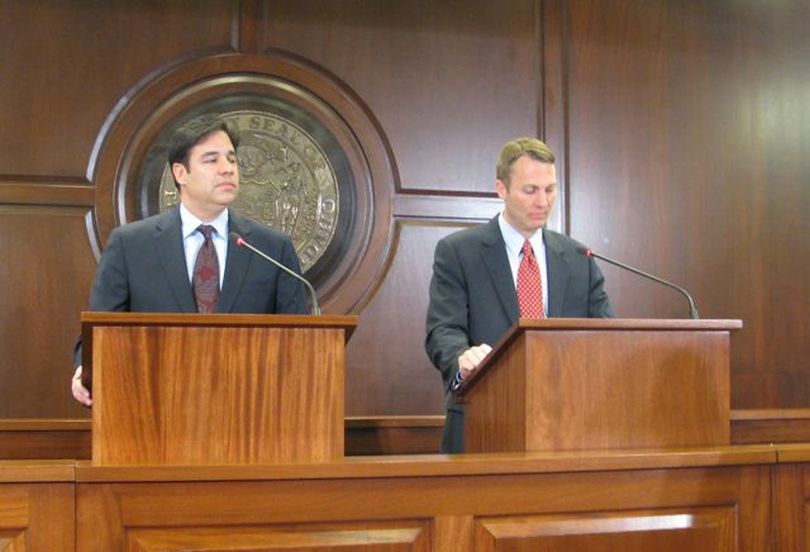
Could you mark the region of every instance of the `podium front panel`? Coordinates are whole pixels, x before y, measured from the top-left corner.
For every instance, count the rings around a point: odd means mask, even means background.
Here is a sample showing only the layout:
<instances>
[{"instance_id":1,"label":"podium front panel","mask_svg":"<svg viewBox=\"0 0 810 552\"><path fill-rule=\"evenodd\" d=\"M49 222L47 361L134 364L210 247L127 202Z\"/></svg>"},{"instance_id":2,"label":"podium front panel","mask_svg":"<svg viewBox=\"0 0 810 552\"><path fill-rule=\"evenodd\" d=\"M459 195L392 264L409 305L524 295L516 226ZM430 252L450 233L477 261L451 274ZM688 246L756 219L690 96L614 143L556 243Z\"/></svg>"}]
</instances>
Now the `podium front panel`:
<instances>
[{"instance_id":1,"label":"podium front panel","mask_svg":"<svg viewBox=\"0 0 810 552\"><path fill-rule=\"evenodd\" d=\"M94 400L92 437L93 465L247 464L321 462L343 457L344 379L344 330L339 328L160 326L108 326L93 327Z\"/></svg>"}]
</instances>

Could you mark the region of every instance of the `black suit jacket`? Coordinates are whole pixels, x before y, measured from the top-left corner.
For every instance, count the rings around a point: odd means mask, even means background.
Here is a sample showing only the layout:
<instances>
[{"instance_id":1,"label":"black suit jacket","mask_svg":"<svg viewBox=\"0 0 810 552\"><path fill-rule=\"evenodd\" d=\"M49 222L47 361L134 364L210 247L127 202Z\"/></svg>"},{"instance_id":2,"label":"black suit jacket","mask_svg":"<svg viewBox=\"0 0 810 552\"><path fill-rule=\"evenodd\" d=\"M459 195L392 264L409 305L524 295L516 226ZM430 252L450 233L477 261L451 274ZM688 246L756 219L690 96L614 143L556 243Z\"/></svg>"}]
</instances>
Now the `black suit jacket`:
<instances>
[{"instance_id":1,"label":"black suit jacket","mask_svg":"<svg viewBox=\"0 0 810 552\"><path fill-rule=\"evenodd\" d=\"M100 259L92 290L89 308L94 311L169 312L198 312L186 265L179 208L115 228ZM219 301L215 313L307 313L307 301L304 287L300 282L246 248L240 248L229 239L226 263ZM299 261L289 237L266 226L229 211L229 231L237 232L248 242L291 269L300 273ZM76 348L74 364L81 363L80 348Z\"/></svg>"},{"instance_id":2,"label":"black suit jacket","mask_svg":"<svg viewBox=\"0 0 810 552\"><path fill-rule=\"evenodd\" d=\"M496 217L485 224L457 232L441 240L436 246L426 326L426 351L434 365L439 369L448 392L458 370L458 358L467 348L484 343L494 346L520 316L514 282L498 221ZM604 277L594 261L576 251L578 242L561 234L544 229L548 282L548 317L612 317L613 313L604 285ZM451 394L448 401L448 411L442 448L444 452L463 452L463 406L455 403Z\"/></svg>"}]
</instances>

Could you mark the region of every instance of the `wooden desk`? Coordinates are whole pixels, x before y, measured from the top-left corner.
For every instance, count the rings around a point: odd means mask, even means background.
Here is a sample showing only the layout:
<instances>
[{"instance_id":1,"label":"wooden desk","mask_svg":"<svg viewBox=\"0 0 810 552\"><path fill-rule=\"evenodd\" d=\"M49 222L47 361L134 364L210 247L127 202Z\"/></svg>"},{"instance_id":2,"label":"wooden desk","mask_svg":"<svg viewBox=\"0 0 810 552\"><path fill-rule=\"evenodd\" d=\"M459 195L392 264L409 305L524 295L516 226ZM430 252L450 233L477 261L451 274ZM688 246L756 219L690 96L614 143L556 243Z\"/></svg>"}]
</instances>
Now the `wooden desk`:
<instances>
[{"instance_id":1,"label":"wooden desk","mask_svg":"<svg viewBox=\"0 0 810 552\"><path fill-rule=\"evenodd\" d=\"M455 457L436 455L350 458L327 464L229 467L163 468L92 467L87 461L0 461L0 548L51 551L219 549L241 545L273 550L297 549L340 550L339 544L355 550L429 550L441 551L494 550L497 545L516 550L583 550L589 546L601 550L721 550L797 552L807 550L810 495L810 444L761 445L654 451L635 451L469 455Z\"/></svg>"},{"instance_id":2,"label":"wooden desk","mask_svg":"<svg viewBox=\"0 0 810 552\"><path fill-rule=\"evenodd\" d=\"M767 550L770 537L770 471L778 456L771 446L748 446L689 450L511 454L353 458L327 464L230 467L152 468L94 467L85 462L77 464L77 542L81 551L182 549L219 550L239 545L266 550L306 549L311 550L384 550L485 551L507 546L513 550L570 550L595 549L606 550Z\"/></svg>"},{"instance_id":3,"label":"wooden desk","mask_svg":"<svg viewBox=\"0 0 810 552\"><path fill-rule=\"evenodd\" d=\"M74 533L75 461L0 461L0 550L67 551L74 549Z\"/></svg>"}]
</instances>

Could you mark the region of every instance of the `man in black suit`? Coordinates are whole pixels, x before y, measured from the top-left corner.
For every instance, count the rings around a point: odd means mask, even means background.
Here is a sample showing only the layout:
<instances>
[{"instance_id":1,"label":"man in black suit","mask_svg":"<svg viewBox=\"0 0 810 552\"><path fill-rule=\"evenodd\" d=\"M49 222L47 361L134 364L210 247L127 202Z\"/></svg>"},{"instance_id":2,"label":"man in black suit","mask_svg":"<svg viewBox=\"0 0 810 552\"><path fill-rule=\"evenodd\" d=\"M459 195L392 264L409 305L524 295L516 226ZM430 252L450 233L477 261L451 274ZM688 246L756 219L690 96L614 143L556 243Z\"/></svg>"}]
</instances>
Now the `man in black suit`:
<instances>
[{"instance_id":1,"label":"man in black suit","mask_svg":"<svg viewBox=\"0 0 810 552\"><path fill-rule=\"evenodd\" d=\"M300 272L300 263L289 237L268 227L237 215L227 208L237 197L239 190L239 174L236 153L238 135L221 117L213 116L204 118L178 131L170 145L169 162L180 197L180 207L118 228L112 234L100 260L90 299L90 311L256 313L305 313L307 309L306 295L301 283L248 250L234 246L229 234L235 232L295 272ZM72 391L75 399L89 407L92 403L90 395L81 383L80 350L77 346ZM207 291L201 291L200 262L204 249L207 256Z\"/></svg>"},{"instance_id":2,"label":"man in black suit","mask_svg":"<svg viewBox=\"0 0 810 552\"><path fill-rule=\"evenodd\" d=\"M440 241L436 246L426 327L426 350L433 363L441 372L445 388L449 394L442 452L459 453L464 451L464 408L454 400L453 394L475 371L494 345L520 317L612 317L613 311L603 286L604 278L594 261L576 251L577 242L563 235L544 228L556 200L557 186L554 154L542 141L532 138L519 138L506 144L500 154L497 167L496 191L504 203L503 212L485 224L451 234ZM533 285L520 284L523 260L531 261L536 280ZM535 294L518 298L516 288L534 287Z\"/></svg>"}]
</instances>

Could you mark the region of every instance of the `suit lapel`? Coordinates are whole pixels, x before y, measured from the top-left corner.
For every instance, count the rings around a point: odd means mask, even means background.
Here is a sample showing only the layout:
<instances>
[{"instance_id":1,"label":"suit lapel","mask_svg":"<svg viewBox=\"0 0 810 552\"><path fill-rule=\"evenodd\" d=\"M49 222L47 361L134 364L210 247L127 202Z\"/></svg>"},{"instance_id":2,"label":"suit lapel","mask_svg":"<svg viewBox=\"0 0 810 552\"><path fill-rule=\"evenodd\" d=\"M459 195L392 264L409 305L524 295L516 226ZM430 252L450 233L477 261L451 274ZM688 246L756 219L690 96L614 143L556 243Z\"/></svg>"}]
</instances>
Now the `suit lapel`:
<instances>
[{"instance_id":1,"label":"suit lapel","mask_svg":"<svg viewBox=\"0 0 810 552\"><path fill-rule=\"evenodd\" d=\"M569 268L564 256L564 250L562 246L553 234L543 229L546 252L547 269L549 296L547 317L561 317L562 315L565 294L569 279Z\"/></svg>"},{"instance_id":2,"label":"suit lapel","mask_svg":"<svg viewBox=\"0 0 810 552\"><path fill-rule=\"evenodd\" d=\"M490 279L500 303L508 319L513 323L518 319L519 311L512 273L506 251L506 247L500 232L496 216L487 224L485 237L482 241L481 257L488 271Z\"/></svg>"},{"instance_id":3,"label":"suit lapel","mask_svg":"<svg viewBox=\"0 0 810 552\"><path fill-rule=\"evenodd\" d=\"M188 276L179 210L175 208L157 219L155 230L155 248L159 252L161 263L166 275L166 281L171 292L174 296L182 312L197 312L196 304Z\"/></svg>"},{"instance_id":4,"label":"suit lapel","mask_svg":"<svg viewBox=\"0 0 810 552\"><path fill-rule=\"evenodd\" d=\"M246 248L239 247L232 238L228 235L228 243L226 263L223 282L219 302L214 312L227 313L231 311L247 274L248 268L254 254ZM241 235L246 241L250 243L250 230L233 211L229 211L229 232L235 232Z\"/></svg>"}]
</instances>

